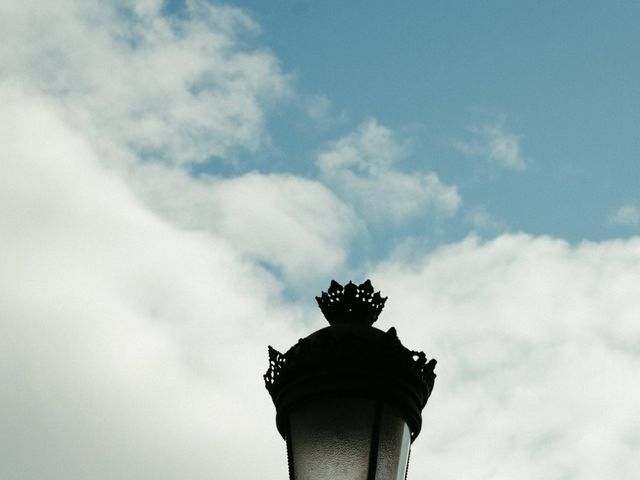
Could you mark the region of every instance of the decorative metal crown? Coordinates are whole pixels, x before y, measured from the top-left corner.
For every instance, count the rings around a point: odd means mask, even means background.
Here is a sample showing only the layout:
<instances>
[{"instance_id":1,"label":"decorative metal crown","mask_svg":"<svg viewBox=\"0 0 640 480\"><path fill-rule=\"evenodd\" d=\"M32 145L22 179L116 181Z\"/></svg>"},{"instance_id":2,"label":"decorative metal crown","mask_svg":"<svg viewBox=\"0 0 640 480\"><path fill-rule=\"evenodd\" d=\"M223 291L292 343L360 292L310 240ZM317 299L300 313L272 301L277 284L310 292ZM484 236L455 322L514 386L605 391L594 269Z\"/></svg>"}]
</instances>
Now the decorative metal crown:
<instances>
[{"instance_id":1,"label":"decorative metal crown","mask_svg":"<svg viewBox=\"0 0 640 480\"><path fill-rule=\"evenodd\" d=\"M384 306L387 297L381 297L380 292L375 292L369 279L358 286L349 281L344 287L332 279L329 289L316 299L319 307L330 325L345 324L365 324L370 326L376 321Z\"/></svg>"},{"instance_id":2,"label":"decorative metal crown","mask_svg":"<svg viewBox=\"0 0 640 480\"><path fill-rule=\"evenodd\" d=\"M422 412L434 387L436 359L428 360L423 352L410 350L401 344L394 327L385 332L376 328L369 328L382 311L386 299L373 289L369 279L359 286L350 282L343 287L333 280L329 289L316 299L321 310L331 325L348 325L340 328L323 328L300 340L283 354L269 346L269 367L264 376L265 385L276 407L276 425L283 438L288 438L290 413L298 406L310 401L332 396L338 398L353 396L381 400L395 409L409 427L412 441L417 437L422 425Z\"/></svg>"}]
</instances>

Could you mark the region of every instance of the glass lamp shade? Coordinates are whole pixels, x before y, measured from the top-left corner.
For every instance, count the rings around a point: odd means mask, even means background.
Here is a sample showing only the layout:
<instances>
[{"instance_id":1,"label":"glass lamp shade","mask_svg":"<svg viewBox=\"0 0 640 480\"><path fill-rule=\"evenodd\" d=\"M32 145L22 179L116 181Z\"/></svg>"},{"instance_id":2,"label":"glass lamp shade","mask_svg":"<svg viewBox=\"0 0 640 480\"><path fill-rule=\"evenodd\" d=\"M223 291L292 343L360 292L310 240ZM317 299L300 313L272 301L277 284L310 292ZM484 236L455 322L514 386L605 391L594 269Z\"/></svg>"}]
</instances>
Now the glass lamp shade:
<instances>
[{"instance_id":1,"label":"glass lamp shade","mask_svg":"<svg viewBox=\"0 0 640 480\"><path fill-rule=\"evenodd\" d=\"M405 480L411 440L411 435L408 426L392 408L382 403L368 399L355 397L332 397L310 402L293 410L290 415L289 430L287 437L290 475L291 480Z\"/></svg>"}]
</instances>

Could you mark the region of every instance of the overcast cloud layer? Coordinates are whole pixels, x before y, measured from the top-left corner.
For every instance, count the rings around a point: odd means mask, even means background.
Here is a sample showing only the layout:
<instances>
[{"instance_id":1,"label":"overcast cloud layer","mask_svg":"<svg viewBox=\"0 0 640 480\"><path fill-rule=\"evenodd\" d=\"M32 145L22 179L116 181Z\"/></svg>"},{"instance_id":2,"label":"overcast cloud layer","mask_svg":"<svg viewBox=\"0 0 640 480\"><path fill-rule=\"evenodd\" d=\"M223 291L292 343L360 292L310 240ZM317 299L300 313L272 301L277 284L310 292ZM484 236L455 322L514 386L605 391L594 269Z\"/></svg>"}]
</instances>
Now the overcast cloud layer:
<instances>
[{"instance_id":1,"label":"overcast cloud layer","mask_svg":"<svg viewBox=\"0 0 640 480\"><path fill-rule=\"evenodd\" d=\"M11 480L287 478L284 444L276 433L273 408L262 383L267 343L283 349L322 324L310 290L300 301L286 292L329 282L333 275L346 275L359 237L382 220L393 230L421 214L440 219L457 215L463 199L456 185L448 185L434 172L402 168L407 149L400 136L371 118L317 149L316 176L250 171L233 176L191 173L195 163L235 161L234 151L254 152L269 146L268 114L278 103L301 96L273 53L260 47L259 27L242 11L193 0L180 18L164 16L161 2L5 2L0 2L0 28L7 40L0 47L0 260L0 478ZM631 479L640 469L640 317L640 239L571 245L555 238L508 233L490 240L468 239L433 250L368 259L356 269L390 297L379 328L395 325L406 344L438 359L436 390L425 412L423 432L413 447L409 478ZM505 168L524 169L517 136L489 126L475 131L484 153Z\"/></svg>"}]
</instances>

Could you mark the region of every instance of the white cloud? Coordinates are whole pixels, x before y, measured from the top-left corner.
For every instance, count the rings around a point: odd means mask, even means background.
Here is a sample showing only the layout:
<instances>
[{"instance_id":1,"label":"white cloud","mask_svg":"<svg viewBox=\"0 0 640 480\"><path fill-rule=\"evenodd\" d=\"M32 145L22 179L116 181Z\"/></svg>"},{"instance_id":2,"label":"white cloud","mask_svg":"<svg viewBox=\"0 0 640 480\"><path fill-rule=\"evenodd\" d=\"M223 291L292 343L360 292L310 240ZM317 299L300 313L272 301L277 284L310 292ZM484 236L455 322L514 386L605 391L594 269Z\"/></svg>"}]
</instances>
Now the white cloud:
<instances>
[{"instance_id":1,"label":"white cloud","mask_svg":"<svg viewBox=\"0 0 640 480\"><path fill-rule=\"evenodd\" d=\"M615 211L611 216L609 220L612 223L620 225L636 227L640 225L640 208L634 205L630 204L626 204Z\"/></svg>"},{"instance_id":2,"label":"white cloud","mask_svg":"<svg viewBox=\"0 0 640 480\"><path fill-rule=\"evenodd\" d=\"M483 206L479 206L468 211L465 216L465 221L476 229L488 231L499 231L505 229L505 224L485 207Z\"/></svg>"},{"instance_id":3,"label":"white cloud","mask_svg":"<svg viewBox=\"0 0 640 480\"><path fill-rule=\"evenodd\" d=\"M520 151L520 140L521 136L505 131L502 120L499 122L478 124L468 128L474 137L469 140L453 142L454 147L466 155L486 157L493 164L500 167L511 170L522 170L526 167L526 163Z\"/></svg>"},{"instance_id":4,"label":"white cloud","mask_svg":"<svg viewBox=\"0 0 640 480\"><path fill-rule=\"evenodd\" d=\"M640 239L582 244L574 247L552 238L508 234L483 244L472 238L417 259L413 256L405 262L398 258L380 267L373 276L389 300L380 321L385 325L397 325L399 335L412 348L420 347L438 360L436 387L426 411L424 431L414 446L410 476L414 478L536 478L631 478L640 467L640 418L636 413L640 398L639 350L640 334L638 285L640 281Z\"/></svg>"},{"instance_id":5,"label":"white cloud","mask_svg":"<svg viewBox=\"0 0 640 480\"><path fill-rule=\"evenodd\" d=\"M342 269L350 241L358 229L358 221L352 211L338 200L332 192L318 182L284 174L265 175L254 172L228 179L209 176L192 177L179 170L156 165L146 165L136 170L134 184L148 204L181 227L208 231L221 235L232 243L237 250L254 259L280 269L286 278L291 282L331 276Z\"/></svg>"},{"instance_id":6,"label":"white cloud","mask_svg":"<svg viewBox=\"0 0 640 480\"><path fill-rule=\"evenodd\" d=\"M443 184L436 174L420 172L405 173L397 169L397 163L407 156L407 147L398 140L392 131L380 125L374 119L363 123L356 132L351 133L335 142L319 154L316 163L323 179L337 191L342 198L351 203L366 217L375 220L385 220L400 221L428 212L449 216L454 214L461 203L461 199L455 187Z\"/></svg>"},{"instance_id":7,"label":"white cloud","mask_svg":"<svg viewBox=\"0 0 640 480\"><path fill-rule=\"evenodd\" d=\"M3 267L0 271L0 365L2 444L0 451L0 477L10 479L212 478L260 478L265 470L277 477L286 477L286 465L281 459L283 444L274 433L273 409L260 381L266 366L266 342L292 342L299 336L292 324L300 321L300 311L280 303L280 284L253 263L243 260L230 242L218 236L182 232L164 223L138 202L121 179L104 168L83 136L63 123L54 105L3 87L0 97L0 138L2 165L0 180L0 244Z\"/></svg>"},{"instance_id":8,"label":"white cloud","mask_svg":"<svg viewBox=\"0 0 640 480\"><path fill-rule=\"evenodd\" d=\"M202 162L213 156L223 156L237 146L253 150L268 142L264 106L291 93L289 80L280 70L277 60L267 51L242 47L242 38L256 33L258 27L238 9L212 4L203 0L188 0L186 17L166 17L161 14L163 2L109 2L62 0L56 3L34 0L19 2L4 2L0 7L0 29L4 33L0 49L0 74L60 100L71 121L93 137L97 145L110 143L150 157L173 163Z\"/></svg>"},{"instance_id":9,"label":"white cloud","mask_svg":"<svg viewBox=\"0 0 640 480\"><path fill-rule=\"evenodd\" d=\"M304 102L304 107L308 116L313 119L319 121L323 121L329 117L332 104L328 97L324 95L313 95L307 97Z\"/></svg>"}]
</instances>

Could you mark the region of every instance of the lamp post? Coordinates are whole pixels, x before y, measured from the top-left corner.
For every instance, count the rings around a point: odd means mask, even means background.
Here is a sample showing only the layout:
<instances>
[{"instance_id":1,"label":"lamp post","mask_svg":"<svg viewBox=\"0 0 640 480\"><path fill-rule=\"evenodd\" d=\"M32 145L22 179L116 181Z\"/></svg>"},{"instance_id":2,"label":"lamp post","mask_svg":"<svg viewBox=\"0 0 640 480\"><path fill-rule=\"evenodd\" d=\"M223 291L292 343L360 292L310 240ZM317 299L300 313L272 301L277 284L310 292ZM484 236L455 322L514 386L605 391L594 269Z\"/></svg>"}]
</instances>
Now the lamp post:
<instances>
[{"instance_id":1,"label":"lamp post","mask_svg":"<svg viewBox=\"0 0 640 480\"><path fill-rule=\"evenodd\" d=\"M385 301L368 280L359 286L349 282L343 287L333 280L328 291L315 299L330 325L300 340L284 354L269 346L269 367L263 378L276 408L276 424L279 432L286 441L290 480L405 480L411 442L419 435L422 423L421 413L433 389L435 360L427 361L424 353L409 350L402 345L393 327L385 332L372 326L383 308Z\"/></svg>"}]
</instances>

